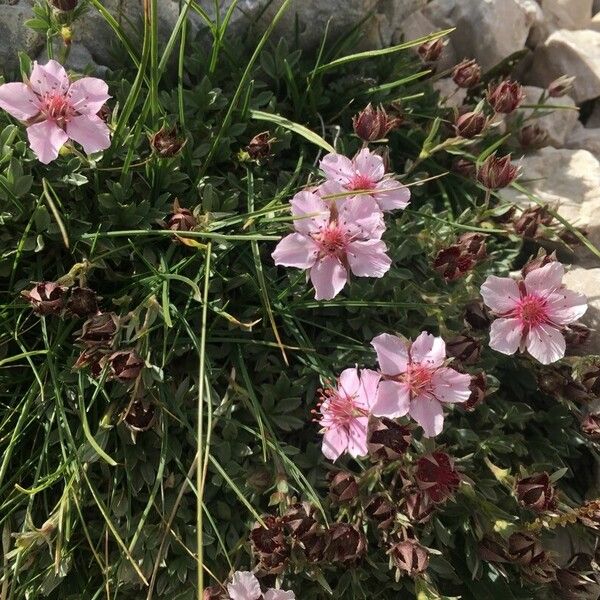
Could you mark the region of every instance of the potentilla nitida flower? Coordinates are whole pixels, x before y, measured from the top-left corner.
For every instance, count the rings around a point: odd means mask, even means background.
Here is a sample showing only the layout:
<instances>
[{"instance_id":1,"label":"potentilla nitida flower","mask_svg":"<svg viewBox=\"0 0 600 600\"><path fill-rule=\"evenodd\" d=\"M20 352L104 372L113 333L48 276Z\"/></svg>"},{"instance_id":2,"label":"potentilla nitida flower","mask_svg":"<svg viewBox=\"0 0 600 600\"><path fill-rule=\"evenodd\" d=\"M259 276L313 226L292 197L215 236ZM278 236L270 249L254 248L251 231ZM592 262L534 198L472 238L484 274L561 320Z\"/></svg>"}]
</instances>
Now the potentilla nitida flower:
<instances>
[{"instance_id":1,"label":"potentilla nitida flower","mask_svg":"<svg viewBox=\"0 0 600 600\"><path fill-rule=\"evenodd\" d=\"M456 120L454 126L455 133L457 137L462 137L468 139L473 138L483 132L486 127L488 120L484 113L481 111L469 111L459 116Z\"/></svg>"},{"instance_id":2,"label":"potentilla nitida flower","mask_svg":"<svg viewBox=\"0 0 600 600\"><path fill-rule=\"evenodd\" d=\"M237 571L232 577L231 582L227 585L227 589L230 600L295 600L295 595L292 591L288 591L272 588L270 588L263 594L260 587L259 581L253 573L248 571Z\"/></svg>"},{"instance_id":3,"label":"potentilla nitida flower","mask_svg":"<svg viewBox=\"0 0 600 600\"><path fill-rule=\"evenodd\" d=\"M309 276L314 286L316 300L329 300L335 297L347 283L350 273L360 277L382 277L391 267L391 259L386 255L387 248L381 237L385 229L382 215L373 198L355 196L329 204L314 192L304 191L295 195L291 202L295 231L281 240L272 254L275 264L309 270Z\"/></svg>"},{"instance_id":4,"label":"potentilla nitida flower","mask_svg":"<svg viewBox=\"0 0 600 600\"><path fill-rule=\"evenodd\" d=\"M408 414L423 427L425 436L434 437L442 431L444 416L442 404L467 402L470 395L470 376L445 366L446 352L445 343L441 337L436 337L424 331L412 342L407 342L396 336L388 334L381 334L373 339L372 344L376 351L382 376L376 401L372 408L373 416L394 418Z\"/></svg>"},{"instance_id":5,"label":"potentilla nitida flower","mask_svg":"<svg viewBox=\"0 0 600 600\"><path fill-rule=\"evenodd\" d=\"M565 352L565 339L561 331L564 326L579 319L587 310L586 298L581 294L566 289L562 283L564 269L561 263L554 262L530 272L519 282L507 277L489 276L482 286L481 291L484 302L499 317L491 324L490 337L490 347L499 352L509 355L527 350L531 356L543 364L550 364L562 358Z\"/></svg>"},{"instance_id":6,"label":"potentilla nitida flower","mask_svg":"<svg viewBox=\"0 0 600 600\"><path fill-rule=\"evenodd\" d=\"M409 204L410 196L410 190L385 172L384 158L364 147L352 160L340 154L329 153L321 160L320 167L328 180L321 186L321 194L326 195L346 194L350 196L356 193L361 199L373 198L377 203L382 211L389 211L397 209L404 209Z\"/></svg>"},{"instance_id":7,"label":"potentilla nitida flower","mask_svg":"<svg viewBox=\"0 0 600 600\"><path fill-rule=\"evenodd\" d=\"M516 180L519 174L519 167L511 163L511 155L499 156L495 153L492 153L477 170L477 180L489 190L496 190L506 187Z\"/></svg>"},{"instance_id":8,"label":"potentilla nitida flower","mask_svg":"<svg viewBox=\"0 0 600 600\"><path fill-rule=\"evenodd\" d=\"M42 163L47 164L57 158L61 147L70 139L82 145L87 155L110 147L109 128L98 115L103 105L110 97L107 84L99 78L85 77L71 83L64 68L57 61L49 60L44 66L35 62L29 80L25 83L16 82L0 85L0 107L12 116L26 124L30 147Z\"/></svg>"},{"instance_id":9,"label":"potentilla nitida flower","mask_svg":"<svg viewBox=\"0 0 600 600\"><path fill-rule=\"evenodd\" d=\"M465 59L453 68L452 78L455 84L459 87L467 89L473 87L479 83L481 78L481 68L475 60L471 59Z\"/></svg>"},{"instance_id":10,"label":"potentilla nitida flower","mask_svg":"<svg viewBox=\"0 0 600 600\"><path fill-rule=\"evenodd\" d=\"M365 142L370 142L380 140L386 136L389 132L400 124L402 120L397 117L390 117L386 111L382 106L374 109L370 102L363 110L352 118L353 128L356 135Z\"/></svg>"},{"instance_id":11,"label":"potentilla nitida flower","mask_svg":"<svg viewBox=\"0 0 600 600\"><path fill-rule=\"evenodd\" d=\"M428 495L431 500L435 503L440 503L452 497L460 484L460 475L455 469L453 459L447 454L443 452L437 451L429 455L421 457L418 461L415 475L419 488Z\"/></svg>"},{"instance_id":12,"label":"potentilla nitida flower","mask_svg":"<svg viewBox=\"0 0 600 600\"><path fill-rule=\"evenodd\" d=\"M490 86L487 92L487 100L496 113L509 114L518 108L526 97L521 85L517 82L509 80L504 80L498 84Z\"/></svg>"},{"instance_id":13,"label":"potentilla nitida flower","mask_svg":"<svg viewBox=\"0 0 600 600\"><path fill-rule=\"evenodd\" d=\"M60 314L64 307L68 288L60 285L55 282L41 282L36 284L34 288L28 291L22 291L21 294L31 305L34 312L41 316L56 315Z\"/></svg>"},{"instance_id":14,"label":"potentilla nitida flower","mask_svg":"<svg viewBox=\"0 0 600 600\"><path fill-rule=\"evenodd\" d=\"M563 96L572 89L576 77L563 75L559 77L550 83L548 87L548 95L554 98Z\"/></svg>"},{"instance_id":15,"label":"potentilla nitida flower","mask_svg":"<svg viewBox=\"0 0 600 600\"><path fill-rule=\"evenodd\" d=\"M519 479L516 483L516 495L518 500L521 505L537 512L541 512L553 509L556 505L555 489L547 472L541 472Z\"/></svg>"},{"instance_id":16,"label":"potentilla nitida flower","mask_svg":"<svg viewBox=\"0 0 600 600\"><path fill-rule=\"evenodd\" d=\"M374 402L376 398L380 375L374 371L364 369L359 372L355 367L342 371L336 386L325 389L321 395L319 423L322 427L323 436L322 451L326 458L334 461L346 452L354 457L363 456L368 453L367 436L369 416Z\"/></svg>"}]
</instances>

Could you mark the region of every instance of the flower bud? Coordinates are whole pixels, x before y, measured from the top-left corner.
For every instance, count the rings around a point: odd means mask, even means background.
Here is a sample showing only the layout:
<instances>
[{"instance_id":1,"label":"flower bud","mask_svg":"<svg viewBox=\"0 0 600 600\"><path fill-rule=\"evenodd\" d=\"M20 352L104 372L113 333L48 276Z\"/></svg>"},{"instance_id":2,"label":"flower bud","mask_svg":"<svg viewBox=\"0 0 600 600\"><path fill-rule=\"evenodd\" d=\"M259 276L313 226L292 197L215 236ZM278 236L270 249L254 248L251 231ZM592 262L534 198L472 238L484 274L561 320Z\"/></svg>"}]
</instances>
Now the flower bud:
<instances>
[{"instance_id":1,"label":"flower bud","mask_svg":"<svg viewBox=\"0 0 600 600\"><path fill-rule=\"evenodd\" d=\"M391 130L395 128L401 123L401 119L397 117L390 117L382 106L374 109L370 103L362 111L353 117L352 121L355 134L361 139L366 142L376 141L384 138Z\"/></svg>"},{"instance_id":2,"label":"flower bud","mask_svg":"<svg viewBox=\"0 0 600 600\"><path fill-rule=\"evenodd\" d=\"M401 573L413 577L423 572L427 569L429 562L429 554L426 549L414 539L408 539L395 544L390 548L389 553L394 564Z\"/></svg>"},{"instance_id":3,"label":"flower bud","mask_svg":"<svg viewBox=\"0 0 600 600\"><path fill-rule=\"evenodd\" d=\"M553 252L549 255L544 251L534 258L530 260L522 267L521 272L523 279L531 272L546 265L557 261L556 252Z\"/></svg>"},{"instance_id":4,"label":"flower bud","mask_svg":"<svg viewBox=\"0 0 600 600\"><path fill-rule=\"evenodd\" d=\"M476 175L476 165L471 161L465 158L458 158L453 162L451 167L453 172L464 177L468 179L474 179Z\"/></svg>"},{"instance_id":5,"label":"flower bud","mask_svg":"<svg viewBox=\"0 0 600 600\"><path fill-rule=\"evenodd\" d=\"M468 335L459 335L449 340L446 344L446 350L448 355L455 358L465 365L471 365L477 363L481 355L482 346L480 342L474 338Z\"/></svg>"},{"instance_id":6,"label":"flower bud","mask_svg":"<svg viewBox=\"0 0 600 600\"><path fill-rule=\"evenodd\" d=\"M522 148L527 149L538 149L547 145L548 139L548 132L537 124L533 124L522 127L519 131L517 137Z\"/></svg>"},{"instance_id":7,"label":"flower bud","mask_svg":"<svg viewBox=\"0 0 600 600\"><path fill-rule=\"evenodd\" d=\"M518 178L519 168L511 163L511 154L499 157L496 153L492 153L479 168L477 174L478 181L488 189L495 190L506 187Z\"/></svg>"},{"instance_id":8,"label":"flower bud","mask_svg":"<svg viewBox=\"0 0 600 600\"><path fill-rule=\"evenodd\" d=\"M465 325L474 329L483 330L488 329L492 321L489 312L484 304L481 300L475 300L470 302L465 306L464 319Z\"/></svg>"},{"instance_id":9,"label":"flower bud","mask_svg":"<svg viewBox=\"0 0 600 600\"><path fill-rule=\"evenodd\" d=\"M588 391L596 396L600 396L600 365L593 365L589 367L582 373L581 380L583 384Z\"/></svg>"},{"instance_id":10,"label":"flower bud","mask_svg":"<svg viewBox=\"0 0 600 600\"><path fill-rule=\"evenodd\" d=\"M426 493L434 503L439 503L443 502L454 495L460 484L460 476L454 466L454 461L447 453L436 451L429 455L421 457L418 461L415 475L419 488Z\"/></svg>"},{"instance_id":11,"label":"flower bud","mask_svg":"<svg viewBox=\"0 0 600 600\"><path fill-rule=\"evenodd\" d=\"M53 281L43 281L28 291L22 291L21 294L31 305L33 312L40 316L57 315L61 313L65 303L65 296L68 289Z\"/></svg>"},{"instance_id":12,"label":"flower bud","mask_svg":"<svg viewBox=\"0 0 600 600\"><path fill-rule=\"evenodd\" d=\"M395 504L383 494L378 494L373 497L365 507L365 512L369 518L377 523L377 528L383 531L388 531L393 523L396 515L396 511Z\"/></svg>"},{"instance_id":13,"label":"flower bud","mask_svg":"<svg viewBox=\"0 0 600 600\"><path fill-rule=\"evenodd\" d=\"M446 44L446 42L441 38L432 41L426 42L417 47L417 51L420 57L423 62L428 63L437 61L440 57Z\"/></svg>"},{"instance_id":14,"label":"flower bud","mask_svg":"<svg viewBox=\"0 0 600 600\"><path fill-rule=\"evenodd\" d=\"M122 382L127 382L136 379L140 374L145 365L144 360L140 357L134 348L115 352L108 357L108 361L112 376Z\"/></svg>"},{"instance_id":15,"label":"flower bud","mask_svg":"<svg viewBox=\"0 0 600 600\"><path fill-rule=\"evenodd\" d=\"M166 224L167 228L173 231L191 231L198 225L198 221L189 209L180 207L179 200L175 199L172 208L172 212L166 219Z\"/></svg>"},{"instance_id":16,"label":"flower bud","mask_svg":"<svg viewBox=\"0 0 600 600\"><path fill-rule=\"evenodd\" d=\"M522 87L519 83L509 80L504 80L498 84L489 88L487 94L487 98L488 102L497 113L508 114L518 108L525 98Z\"/></svg>"},{"instance_id":17,"label":"flower bud","mask_svg":"<svg viewBox=\"0 0 600 600\"><path fill-rule=\"evenodd\" d=\"M426 493L415 489L414 489L407 492L404 499L404 503L401 507L401 510L406 516L412 524L423 524L429 521L431 518L435 509L435 505Z\"/></svg>"},{"instance_id":18,"label":"flower bud","mask_svg":"<svg viewBox=\"0 0 600 600\"><path fill-rule=\"evenodd\" d=\"M351 525L347 523L333 523L329 529L329 544L326 553L326 557L330 562L350 565L359 561L366 554L367 541L363 532L359 530L357 526Z\"/></svg>"},{"instance_id":19,"label":"flower bud","mask_svg":"<svg viewBox=\"0 0 600 600\"><path fill-rule=\"evenodd\" d=\"M410 444L412 436L408 427L399 424L395 421L386 417L378 418L372 417L369 423L368 434L368 449L370 457L374 460L395 460L400 458L404 455Z\"/></svg>"},{"instance_id":20,"label":"flower bud","mask_svg":"<svg viewBox=\"0 0 600 600\"><path fill-rule=\"evenodd\" d=\"M68 12L74 10L77 6L79 0L49 0L49 3L55 8L59 10L64 12Z\"/></svg>"},{"instance_id":21,"label":"flower bud","mask_svg":"<svg viewBox=\"0 0 600 600\"><path fill-rule=\"evenodd\" d=\"M438 252L433 262L433 269L448 282L454 281L466 275L475 265L475 259L471 256L463 252L460 246L456 245L451 246L444 248Z\"/></svg>"},{"instance_id":22,"label":"flower bud","mask_svg":"<svg viewBox=\"0 0 600 600\"><path fill-rule=\"evenodd\" d=\"M96 293L91 289L83 287L75 287L71 289L69 297L66 303L66 308L70 313L82 318L97 314L98 312L98 303Z\"/></svg>"},{"instance_id":23,"label":"flower bud","mask_svg":"<svg viewBox=\"0 0 600 600\"><path fill-rule=\"evenodd\" d=\"M263 518L264 526L257 522L253 527L250 534L250 539L254 555L257 557L259 570L262 574L277 575L284 571L287 564L290 552L283 530L283 520L272 515L265 515Z\"/></svg>"},{"instance_id":24,"label":"flower bud","mask_svg":"<svg viewBox=\"0 0 600 600\"><path fill-rule=\"evenodd\" d=\"M456 119L454 127L456 136L471 139L483 132L487 124L487 118L483 112L479 111L471 111L461 115Z\"/></svg>"},{"instance_id":25,"label":"flower bud","mask_svg":"<svg viewBox=\"0 0 600 600\"><path fill-rule=\"evenodd\" d=\"M343 471L339 471L336 473L331 472L329 475L330 486L329 487L329 496L333 504L340 505L351 504L359 497L359 487L356 477L351 473Z\"/></svg>"},{"instance_id":26,"label":"flower bud","mask_svg":"<svg viewBox=\"0 0 600 600\"><path fill-rule=\"evenodd\" d=\"M600 439L600 413L593 412L586 415L582 420L580 424L581 431L586 435L592 439Z\"/></svg>"},{"instance_id":27,"label":"flower bud","mask_svg":"<svg viewBox=\"0 0 600 600\"><path fill-rule=\"evenodd\" d=\"M479 83L481 78L481 68L475 60L471 59L465 59L453 68L452 78L456 85L461 88L469 88L473 87Z\"/></svg>"},{"instance_id":28,"label":"flower bud","mask_svg":"<svg viewBox=\"0 0 600 600\"><path fill-rule=\"evenodd\" d=\"M459 405L466 411L472 411L481 404L483 403L487 394L487 380L485 372L480 372L471 376L469 388L471 393L467 401Z\"/></svg>"},{"instance_id":29,"label":"flower bud","mask_svg":"<svg viewBox=\"0 0 600 600\"><path fill-rule=\"evenodd\" d=\"M559 77L550 83L548 87L548 95L554 98L563 96L572 89L576 77L563 75Z\"/></svg>"},{"instance_id":30,"label":"flower bud","mask_svg":"<svg viewBox=\"0 0 600 600\"><path fill-rule=\"evenodd\" d=\"M547 227L552 224L553 219L552 215L548 212L546 207L538 205L524 210L519 218L514 221L514 226L515 232L524 237L533 238L538 237L538 230L540 226L545 226Z\"/></svg>"},{"instance_id":31,"label":"flower bud","mask_svg":"<svg viewBox=\"0 0 600 600\"><path fill-rule=\"evenodd\" d=\"M528 508L537 512L541 512L553 509L556 505L555 490L550 480L549 475L545 472L540 472L530 476L519 479L516 484L516 495L519 502L523 507Z\"/></svg>"},{"instance_id":32,"label":"flower bud","mask_svg":"<svg viewBox=\"0 0 600 600\"><path fill-rule=\"evenodd\" d=\"M91 347L96 347L101 346L106 347L111 346L113 342L119 327L119 318L113 311L106 313L100 313L91 317L83 324L82 329L77 340L86 346Z\"/></svg>"},{"instance_id":33,"label":"flower bud","mask_svg":"<svg viewBox=\"0 0 600 600\"><path fill-rule=\"evenodd\" d=\"M135 432L143 432L149 430L153 425L156 419L156 409L154 404L145 402L140 400L137 400L128 407L124 413L123 420L126 426L131 430Z\"/></svg>"},{"instance_id":34,"label":"flower bud","mask_svg":"<svg viewBox=\"0 0 600 600\"><path fill-rule=\"evenodd\" d=\"M537 564L546 560L547 556L539 542L533 535L523 532L517 532L510 536L508 542L508 555L512 561L520 565L525 566Z\"/></svg>"},{"instance_id":35,"label":"flower bud","mask_svg":"<svg viewBox=\"0 0 600 600\"><path fill-rule=\"evenodd\" d=\"M187 139L178 137L177 127L169 128L163 127L150 137L150 145L155 154L160 158L171 158L178 154L182 149L186 143Z\"/></svg>"}]
</instances>

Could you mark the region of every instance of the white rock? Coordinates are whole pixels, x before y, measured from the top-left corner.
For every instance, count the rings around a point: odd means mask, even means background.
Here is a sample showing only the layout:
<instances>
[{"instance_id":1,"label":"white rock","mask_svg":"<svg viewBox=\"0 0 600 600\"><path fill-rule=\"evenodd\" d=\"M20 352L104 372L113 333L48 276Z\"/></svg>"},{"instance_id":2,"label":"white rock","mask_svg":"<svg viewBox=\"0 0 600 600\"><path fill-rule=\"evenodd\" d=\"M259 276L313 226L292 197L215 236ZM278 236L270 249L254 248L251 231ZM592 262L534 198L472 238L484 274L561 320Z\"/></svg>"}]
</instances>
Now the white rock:
<instances>
[{"instance_id":1,"label":"white rock","mask_svg":"<svg viewBox=\"0 0 600 600\"><path fill-rule=\"evenodd\" d=\"M584 294L587 298L588 302L588 309L585 314L581 319L582 322L592 329L590 337L586 344L578 349L577 354L600 354L600 268L592 268L574 267L566 273L563 281L568 289Z\"/></svg>"},{"instance_id":2,"label":"white rock","mask_svg":"<svg viewBox=\"0 0 600 600\"><path fill-rule=\"evenodd\" d=\"M7 4L0 2L0 69L12 69L18 67L18 52L22 51L30 55L37 53L44 43L44 37L24 25L25 21L33 17L32 8L33 0L21 0L16 3L12 2Z\"/></svg>"},{"instance_id":3,"label":"white rock","mask_svg":"<svg viewBox=\"0 0 600 600\"><path fill-rule=\"evenodd\" d=\"M533 120L527 121L527 124L536 123L548 133L548 143L557 148L563 147L566 139L579 122L578 119L578 111L574 101L568 96L564 96L559 98L547 98L544 105L550 107L547 109L533 109L525 108L518 111L526 118L530 116L535 112L538 115L545 115ZM526 95L525 104L533 105L538 103L544 90L545 89L532 86L524 86L523 89ZM552 106L557 106L562 108L551 109Z\"/></svg>"},{"instance_id":4,"label":"white rock","mask_svg":"<svg viewBox=\"0 0 600 600\"><path fill-rule=\"evenodd\" d=\"M531 28L526 43L527 47L532 49L545 40L549 33L546 23L546 19L541 7L536 0L517 0L518 3L524 11L528 20L531 24Z\"/></svg>"},{"instance_id":5,"label":"white rock","mask_svg":"<svg viewBox=\"0 0 600 600\"><path fill-rule=\"evenodd\" d=\"M467 94L467 90L458 87L449 76L438 80L433 84L433 88L440 93L440 104L448 107L457 108L463 104Z\"/></svg>"},{"instance_id":6,"label":"white rock","mask_svg":"<svg viewBox=\"0 0 600 600\"><path fill-rule=\"evenodd\" d=\"M592 16L592 10L593 0L541 0L540 4L548 26L552 29L584 29L588 27Z\"/></svg>"},{"instance_id":7,"label":"white rock","mask_svg":"<svg viewBox=\"0 0 600 600\"><path fill-rule=\"evenodd\" d=\"M545 87L552 81L563 74L577 76L571 93L578 104L600 96L600 32L589 30L571 31L562 29L552 33L543 45L538 46L535 52L531 70L527 77L527 82L533 85Z\"/></svg>"},{"instance_id":8,"label":"white rock","mask_svg":"<svg viewBox=\"0 0 600 600\"><path fill-rule=\"evenodd\" d=\"M583 149L588 151L600 160L600 128L587 128L578 123L569 134L564 144L566 148L577 149Z\"/></svg>"}]
</instances>

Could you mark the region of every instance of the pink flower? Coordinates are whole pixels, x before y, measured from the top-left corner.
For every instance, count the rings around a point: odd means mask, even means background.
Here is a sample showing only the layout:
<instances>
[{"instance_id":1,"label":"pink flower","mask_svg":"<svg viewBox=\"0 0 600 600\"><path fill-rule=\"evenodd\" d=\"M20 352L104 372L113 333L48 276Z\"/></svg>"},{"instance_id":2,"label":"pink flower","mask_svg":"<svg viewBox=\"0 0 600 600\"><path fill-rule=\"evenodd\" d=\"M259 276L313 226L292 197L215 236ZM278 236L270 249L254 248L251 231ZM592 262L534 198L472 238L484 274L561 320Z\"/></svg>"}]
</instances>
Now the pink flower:
<instances>
[{"instance_id":1,"label":"pink flower","mask_svg":"<svg viewBox=\"0 0 600 600\"><path fill-rule=\"evenodd\" d=\"M291 202L295 231L281 240L272 254L275 264L309 270L309 276L315 288L315 299L328 300L336 296L347 282L350 272L359 277L381 277L390 269L391 261L386 253L387 249L381 237L385 228L382 215L372 198L351 197L331 205L311 191L304 191L295 195Z\"/></svg>"},{"instance_id":2,"label":"pink flower","mask_svg":"<svg viewBox=\"0 0 600 600\"><path fill-rule=\"evenodd\" d=\"M579 319L587 311L587 302L585 296L566 289L562 283L564 272L563 264L552 262L542 267L532 270L519 282L507 277L489 276L481 288L481 294L485 303L499 318L492 323L490 331L490 347L503 354L512 355L518 350L524 352L526 348L531 355L543 364L550 364L562 358L565 352L565 340L561 331L563 327Z\"/></svg>"},{"instance_id":3,"label":"pink flower","mask_svg":"<svg viewBox=\"0 0 600 600\"><path fill-rule=\"evenodd\" d=\"M366 148L360 151L352 160L342 155L332 153L328 154L321 160L320 167L326 176L327 180L322 186L321 194L340 194L346 191L370 191L370 194L359 194L362 199L373 197L382 211L388 211L396 209L403 209L409 204L410 196L409 189L392 178L389 174L385 174L384 162L381 156L371 152Z\"/></svg>"},{"instance_id":4,"label":"pink flower","mask_svg":"<svg viewBox=\"0 0 600 600\"><path fill-rule=\"evenodd\" d=\"M465 403L470 397L470 377L444 365L446 354L445 343L442 338L434 336L426 332L422 332L413 343L408 343L396 336L388 334L381 334L373 339L372 344L376 351L383 378L380 384L377 399L372 409L372 414L376 416L395 418L408 414L421 425L427 437L434 437L442 431L444 418L442 403Z\"/></svg>"},{"instance_id":5,"label":"pink flower","mask_svg":"<svg viewBox=\"0 0 600 600\"><path fill-rule=\"evenodd\" d=\"M295 600L295 596L294 592L275 589L271 588L266 591L263 597L258 580L252 572L244 571L237 571L233 576L231 582L227 586L228 593L231 600L258 600L262 598L265 600Z\"/></svg>"},{"instance_id":6,"label":"pink flower","mask_svg":"<svg viewBox=\"0 0 600 600\"><path fill-rule=\"evenodd\" d=\"M320 408L321 416L320 423L323 429L323 438L322 451L326 458L334 461L346 451L353 457L363 456L368 453L367 438L367 429L370 411L373 402L376 398L380 375L374 371L366 369L360 371L360 376L357 368L350 368L343 371L339 378L337 387L326 389L322 395L322 402Z\"/></svg>"},{"instance_id":7,"label":"pink flower","mask_svg":"<svg viewBox=\"0 0 600 600\"><path fill-rule=\"evenodd\" d=\"M108 148L110 144L109 130L106 124L97 114L109 97L107 83L97 78L85 77L71 83L64 68L57 61L49 60L44 66L35 62L28 83L17 82L0 85L0 107L17 119L26 123L30 147L42 163L47 164L57 158L60 149L67 140L71 139L83 146L85 152L89 154Z\"/></svg>"}]
</instances>

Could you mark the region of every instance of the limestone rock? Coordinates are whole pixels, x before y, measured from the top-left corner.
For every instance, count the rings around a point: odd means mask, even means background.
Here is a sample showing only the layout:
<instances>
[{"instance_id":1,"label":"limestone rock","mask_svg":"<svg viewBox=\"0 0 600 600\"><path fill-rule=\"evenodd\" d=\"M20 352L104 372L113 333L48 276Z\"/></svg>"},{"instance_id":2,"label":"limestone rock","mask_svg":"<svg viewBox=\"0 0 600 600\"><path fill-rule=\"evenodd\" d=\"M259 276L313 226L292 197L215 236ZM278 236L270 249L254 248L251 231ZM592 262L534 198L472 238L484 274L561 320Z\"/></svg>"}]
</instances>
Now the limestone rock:
<instances>
[{"instance_id":1,"label":"limestone rock","mask_svg":"<svg viewBox=\"0 0 600 600\"><path fill-rule=\"evenodd\" d=\"M578 149L583 149L588 151L600 161L600 128L587 128L579 123L573 129L568 136L565 143L565 148Z\"/></svg>"},{"instance_id":2,"label":"limestone rock","mask_svg":"<svg viewBox=\"0 0 600 600\"><path fill-rule=\"evenodd\" d=\"M590 337L587 343L582 347L578 349L578 354L600 354L600 268L592 268L574 267L565 274L563 281L568 288L574 291L585 294L588 300L588 309L585 315L581 319L582 322L592 329Z\"/></svg>"},{"instance_id":3,"label":"limestone rock","mask_svg":"<svg viewBox=\"0 0 600 600\"><path fill-rule=\"evenodd\" d=\"M541 6L546 21L550 28L555 29L570 29L574 30L587 28L592 17L592 10L593 0L541 0Z\"/></svg>"},{"instance_id":4,"label":"limestone rock","mask_svg":"<svg viewBox=\"0 0 600 600\"><path fill-rule=\"evenodd\" d=\"M44 43L43 36L24 26L24 22L32 17L33 0L23 0L7 2L0 0L0 70L15 69L18 65L18 52L22 51L31 55L36 53Z\"/></svg>"},{"instance_id":5,"label":"limestone rock","mask_svg":"<svg viewBox=\"0 0 600 600\"><path fill-rule=\"evenodd\" d=\"M536 49L532 66L527 81L533 85L545 87L552 81L563 74L576 76L572 93L577 104L600 96L600 32L590 30L570 31L565 29L556 31L549 36L545 43Z\"/></svg>"},{"instance_id":6,"label":"limestone rock","mask_svg":"<svg viewBox=\"0 0 600 600\"><path fill-rule=\"evenodd\" d=\"M438 80L433 84L433 88L440 93L440 105L457 108L463 104L467 94L467 90L458 87L449 76Z\"/></svg>"}]
</instances>

